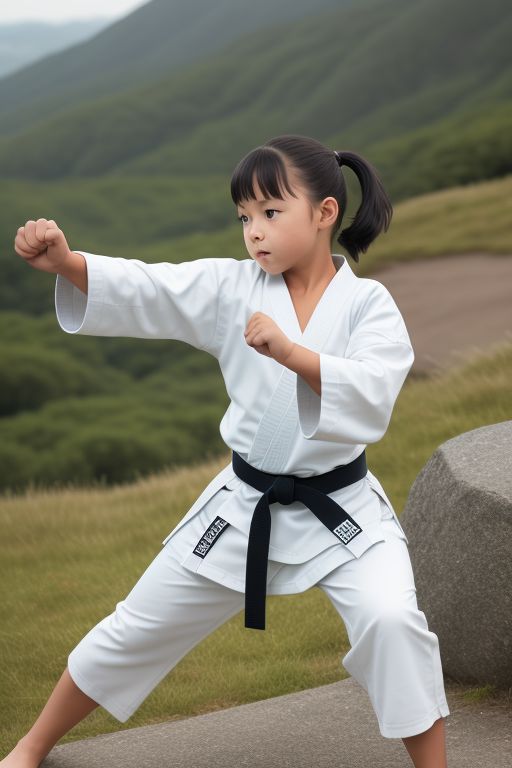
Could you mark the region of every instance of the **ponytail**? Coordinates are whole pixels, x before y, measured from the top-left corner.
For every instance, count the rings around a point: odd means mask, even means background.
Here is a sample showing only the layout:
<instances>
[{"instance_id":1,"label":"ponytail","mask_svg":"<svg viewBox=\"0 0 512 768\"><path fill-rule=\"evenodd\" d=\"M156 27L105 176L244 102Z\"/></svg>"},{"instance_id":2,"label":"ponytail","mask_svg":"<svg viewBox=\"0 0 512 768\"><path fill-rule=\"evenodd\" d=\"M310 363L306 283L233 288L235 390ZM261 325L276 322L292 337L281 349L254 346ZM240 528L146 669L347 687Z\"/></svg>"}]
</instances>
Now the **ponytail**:
<instances>
[{"instance_id":1,"label":"ponytail","mask_svg":"<svg viewBox=\"0 0 512 768\"><path fill-rule=\"evenodd\" d=\"M355 261L359 263L359 254L366 251L373 240L383 231L387 231L391 221L393 210L392 205L385 191L381 181L374 167L362 157L354 152L346 151L334 151L339 166L346 165L357 175L362 191L362 201L349 227L343 229L337 239L338 243L343 246Z\"/></svg>"}]
</instances>

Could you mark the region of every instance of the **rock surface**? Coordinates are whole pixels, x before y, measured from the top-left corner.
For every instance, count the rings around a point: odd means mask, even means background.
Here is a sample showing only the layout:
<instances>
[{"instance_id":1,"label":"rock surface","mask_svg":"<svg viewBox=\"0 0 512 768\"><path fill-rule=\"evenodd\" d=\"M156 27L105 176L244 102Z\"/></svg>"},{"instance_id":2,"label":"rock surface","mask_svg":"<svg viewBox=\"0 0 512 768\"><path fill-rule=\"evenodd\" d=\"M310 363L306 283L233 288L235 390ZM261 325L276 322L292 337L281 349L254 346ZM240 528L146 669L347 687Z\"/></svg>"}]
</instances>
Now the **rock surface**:
<instances>
[{"instance_id":1,"label":"rock surface","mask_svg":"<svg viewBox=\"0 0 512 768\"><path fill-rule=\"evenodd\" d=\"M447 441L436 450L413 483L400 521L409 540L409 550L413 567L419 608L424 611L430 629L438 635L443 668L446 675L461 683L488 683L508 690L512 685L512 420L471 430Z\"/></svg>"}]
</instances>

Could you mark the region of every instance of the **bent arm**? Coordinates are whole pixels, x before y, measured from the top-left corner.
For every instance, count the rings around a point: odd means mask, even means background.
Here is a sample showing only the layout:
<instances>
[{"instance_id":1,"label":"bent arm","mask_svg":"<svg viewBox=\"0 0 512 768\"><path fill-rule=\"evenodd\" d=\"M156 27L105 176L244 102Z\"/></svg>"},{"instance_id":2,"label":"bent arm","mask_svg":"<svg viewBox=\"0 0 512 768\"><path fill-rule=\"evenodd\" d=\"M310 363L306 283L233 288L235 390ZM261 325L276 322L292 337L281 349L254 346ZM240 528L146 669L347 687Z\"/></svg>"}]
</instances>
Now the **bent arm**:
<instances>
[{"instance_id":1,"label":"bent arm","mask_svg":"<svg viewBox=\"0 0 512 768\"><path fill-rule=\"evenodd\" d=\"M388 427L396 400L414 361L414 353L403 318L389 292L380 285L368 298L350 337L344 356L319 352L320 384L319 394L312 388L301 375L297 376L297 398L300 428L303 436L307 439L356 444L368 444L377 442L383 437Z\"/></svg>"},{"instance_id":2,"label":"bent arm","mask_svg":"<svg viewBox=\"0 0 512 768\"><path fill-rule=\"evenodd\" d=\"M404 342L391 342L368 346L361 358L356 360L320 353L321 385L321 396L317 395L300 376L297 380L297 391L300 427L304 438L355 444L369 444L379 441L384 435L388 427L396 400L414 360L413 348Z\"/></svg>"}]
</instances>

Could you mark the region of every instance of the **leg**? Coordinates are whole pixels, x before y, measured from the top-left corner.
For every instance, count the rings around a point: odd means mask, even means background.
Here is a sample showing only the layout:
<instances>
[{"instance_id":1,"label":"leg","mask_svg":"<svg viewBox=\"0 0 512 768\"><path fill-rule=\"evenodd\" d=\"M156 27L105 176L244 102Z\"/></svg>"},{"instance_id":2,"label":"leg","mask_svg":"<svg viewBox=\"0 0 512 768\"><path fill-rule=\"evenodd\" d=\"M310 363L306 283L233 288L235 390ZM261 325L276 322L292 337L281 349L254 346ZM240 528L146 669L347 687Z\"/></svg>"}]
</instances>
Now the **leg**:
<instances>
[{"instance_id":1,"label":"leg","mask_svg":"<svg viewBox=\"0 0 512 768\"><path fill-rule=\"evenodd\" d=\"M86 634L68 656L68 666L32 729L20 741L13 751L0 764L1 768L35 768L58 740L99 704L120 722L125 722L169 671L201 640L243 608L245 595L185 569L179 563L179 533L163 547L124 600L118 602L114 611L103 619Z\"/></svg>"},{"instance_id":2,"label":"leg","mask_svg":"<svg viewBox=\"0 0 512 768\"><path fill-rule=\"evenodd\" d=\"M407 737L403 737L403 741L416 768L447 768L446 750L445 741L445 729L444 718L442 717L437 719L433 725L427 730L419 734Z\"/></svg>"},{"instance_id":3,"label":"leg","mask_svg":"<svg viewBox=\"0 0 512 768\"><path fill-rule=\"evenodd\" d=\"M344 621L351 648L342 661L344 667L368 693L383 737L409 739L405 744L417 768L444 768L446 761L443 726L435 722L449 714L444 687L438 639L428 628L425 614L418 609L412 567L406 542L393 518L381 522L387 539L373 545L359 558L355 558L332 571L317 584L327 595Z\"/></svg>"},{"instance_id":4,"label":"leg","mask_svg":"<svg viewBox=\"0 0 512 768\"><path fill-rule=\"evenodd\" d=\"M0 761L1 768L36 768L59 739L94 709L99 705L91 699L77 687L66 668L60 678L38 718L30 730L18 743L8 756Z\"/></svg>"}]
</instances>

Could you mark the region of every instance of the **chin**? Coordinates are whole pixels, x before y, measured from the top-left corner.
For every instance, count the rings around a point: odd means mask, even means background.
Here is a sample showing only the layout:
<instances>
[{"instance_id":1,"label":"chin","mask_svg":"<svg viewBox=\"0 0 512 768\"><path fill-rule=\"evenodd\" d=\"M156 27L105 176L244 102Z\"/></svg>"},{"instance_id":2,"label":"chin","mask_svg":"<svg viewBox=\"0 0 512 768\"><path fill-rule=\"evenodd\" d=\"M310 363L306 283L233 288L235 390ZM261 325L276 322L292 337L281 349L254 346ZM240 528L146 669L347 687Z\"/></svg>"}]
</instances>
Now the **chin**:
<instances>
[{"instance_id":1,"label":"chin","mask_svg":"<svg viewBox=\"0 0 512 768\"><path fill-rule=\"evenodd\" d=\"M260 266L262 270L271 275L280 274L283 270L279 268L268 266L270 265L264 265L260 263Z\"/></svg>"}]
</instances>

